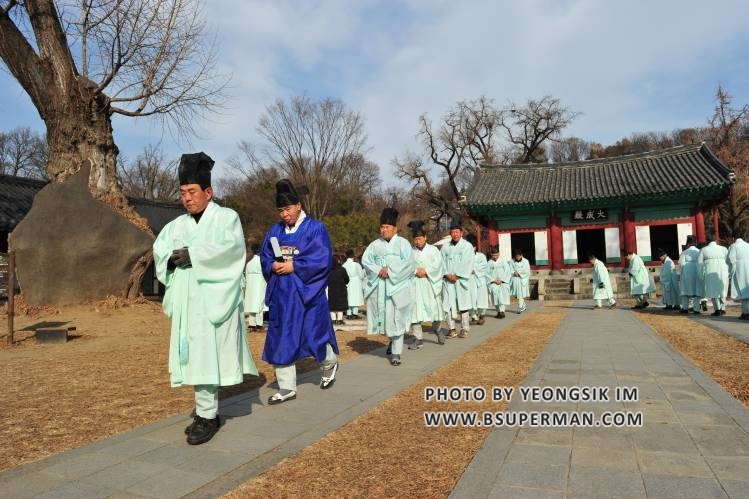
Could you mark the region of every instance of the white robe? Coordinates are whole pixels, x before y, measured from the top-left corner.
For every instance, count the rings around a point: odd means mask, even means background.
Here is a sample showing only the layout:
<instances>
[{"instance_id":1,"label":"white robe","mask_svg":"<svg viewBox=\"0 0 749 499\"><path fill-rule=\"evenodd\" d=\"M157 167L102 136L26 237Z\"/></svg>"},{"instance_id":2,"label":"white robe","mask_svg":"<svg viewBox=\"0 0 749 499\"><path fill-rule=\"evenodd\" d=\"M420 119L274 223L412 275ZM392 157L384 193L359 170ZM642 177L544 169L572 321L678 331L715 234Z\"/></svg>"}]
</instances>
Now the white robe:
<instances>
[{"instance_id":1,"label":"white robe","mask_svg":"<svg viewBox=\"0 0 749 499\"><path fill-rule=\"evenodd\" d=\"M488 287L492 303L495 308L501 305L509 305L511 301L510 290L510 283L513 271L512 266L509 260L490 260L488 263L490 270L490 282ZM496 283L497 280L502 281L501 283Z\"/></svg>"},{"instance_id":2,"label":"white robe","mask_svg":"<svg viewBox=\"0 0 749 499\"><path fill-rule=\"evenodd\" d=\"M697 266L697 260L699 257L699 250L694 246L690 246L680 254L679 260L680 276L680 295L685 296L702 296L702 285Z\"/></svg>"},{"instance_id":3,"label":"white robe","mask_svg":"<svg viewBox=\"0 0 749 499\"><path fill-rule=\"evenodd\" d=\"M264 302L267 284L263 275L259 255L254 255L246 264L244 273L245 279L244 304L244 312L247 314L258 314L268 310Z\"/></svg>"},{"instance_id":4,"label":"white robe","mask_svg":"<svg viewBox=\"0 0 749 499\"><path fill-rule=\"evenodd\" d=\"M473 282L474 289L473 310L478 311L484 310L489 307L488 290L489 267L486 256L480 252L475 253L474 271L471 279Z\"/></svg>"},{"instance_id":5,"label":"white robe","mask_svg":"<svg viewBox=\"0 0 749 499\"><path fill-rule=\"evenodd\" d=\"M157 277L167 288L162 304L164 312L172 320L169 356L169 369L172 386L191 385L213 385L226 386L241 383L245 373L257 375L257 370L247 346L243 316L243 304L241 282L246 258L244 237L238 215L232 210L210 202L197 224L190 214L182 215L166 225L154 241L153 252ZM167 264L172 251L184 247L188 248L192 264L190 268L167 270Z\"/></svg>"},{"instance_id":6,"label":"white robe","mask_svg":"<svg viewBox=\"0 0 749 499\"><path fill-rule=\"evenodd\" d=\"M364 303L363 284L366 276L362 266L351 258L348 258L342 265L349 277L349 281L347 285L347 299L349 308L362 306Z\"/></svg>"},{"instance_id":7,"label":"white robe","mask_svg":"<svg viewBox=\"0 0 749 499\"><path fill-rule=\"evenodd\" d=\"M680 305L680 295L678 277L673 260L669 257L667 255L662 264L660 275L660 280L663 287L663 301L665 305Z\"/></svg>"},{"instance_id":8,"label":"white robe","mask_svg":"<svg viewBox=\"0 0 749 499\"><path fill-rule=\"evenodd\" d=\"M511 262L513 273L511 281L511 294L518 298L525 298L530 296L529 275L530 277L530 265L528 260L523 257L519 262L513 258ZM518 276L514 275L515 271L519 274Z\"/></svg>"},{"instance_id":9,"label":"white robe","mask_svg":"<svg viewBox=\"0 0 749 499\"><path fill-rule=\"evenodd\" d=\"M702 296L706 298L725 298L728 294L728 269L727 258L728 250L723 246L718 245L715 241L712 241L700 250L697 262L697 267L704 284L704 291Z\"/></svg>"},{"instance_id":10,"label":"white robe","mask_svg":"<svg viewBox=\"0 0 749 499\"><path fill-rule=\"evenodd\" d=\"M727 258L731 287L731 294L732 298L740 300L749 300L749 243L738 237L728 250Z\"/></svg>"},{"instance_id":11,"label":"white robe","mask_svg":"<svg viewBox=\"0 0 749 499\"><path fill-rule=\"evenodd\" d=\"M609 272L601 260L596 259L594 266L593 264L592 293L593 300L608 299L613 299L613 290L611 284Z\"/></svg>"}]
</instances>

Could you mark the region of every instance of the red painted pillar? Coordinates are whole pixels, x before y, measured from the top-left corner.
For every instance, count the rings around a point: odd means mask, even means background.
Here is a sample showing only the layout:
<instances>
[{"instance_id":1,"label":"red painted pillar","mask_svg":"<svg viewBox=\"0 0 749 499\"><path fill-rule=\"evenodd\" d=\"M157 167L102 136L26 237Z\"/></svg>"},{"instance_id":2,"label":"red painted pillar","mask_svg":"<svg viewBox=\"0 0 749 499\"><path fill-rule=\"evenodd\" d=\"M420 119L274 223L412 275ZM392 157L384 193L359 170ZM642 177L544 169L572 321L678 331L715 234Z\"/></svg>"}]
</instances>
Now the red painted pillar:
<instances>
[{"instance_id":1,"label":"red painted pillar","mask_svg":"<svg viewBox=\"0 0 749 499\"><path fill-rule=\"evenodd\" d=\"M713 211L713 218L714 238L716 242L716 243L720 244L719 223L719 217L718 208L714 206Z\"/></svg>"},{"instance_id":2,"label":"red painted pillar","mask_svg":"<svg viewBox=\"0 0 749 499\"><path fill-rule=\"evenodd\" d=\"M564 263L561 218L552 216L548 219L547 224L550 234L550 244L549 253L551 270L562 270Z\"/></svg>"},{"instance_id":3,"label":"red painted pillar","mask_svg":"<svg viewBox=\"0 0 749 499\"><path fill-rule=\"evenodd\" d=\"M489 234L488 238L490 247L499 245L499 238L498 225L496 220L492 220L489 224Z\"/></svg>"},{"instance_id":4,"label":"red painted pillar","mask_svg":"<svg viewBox=\"0 0 749 499\"><path fill-rule=\"evenodd\" d=\"M701 208L696 208L694 213L695 223L695 234L698 244L706 241L705 227L704 220L704 214Z\"/></svg>"},{"instance_id":5,"label":"red painted pillar","mask_svg":"<svg viewBox=\"0 0 749 499\"><path fill-rule=\"evenodd\" d=\"M629 212L623 212L621 215L622 222L623 244L624 242L623 248L625 253L632 251L636 252L636 233L634 221L634 214Z\"/></svg>"}]
</instances>

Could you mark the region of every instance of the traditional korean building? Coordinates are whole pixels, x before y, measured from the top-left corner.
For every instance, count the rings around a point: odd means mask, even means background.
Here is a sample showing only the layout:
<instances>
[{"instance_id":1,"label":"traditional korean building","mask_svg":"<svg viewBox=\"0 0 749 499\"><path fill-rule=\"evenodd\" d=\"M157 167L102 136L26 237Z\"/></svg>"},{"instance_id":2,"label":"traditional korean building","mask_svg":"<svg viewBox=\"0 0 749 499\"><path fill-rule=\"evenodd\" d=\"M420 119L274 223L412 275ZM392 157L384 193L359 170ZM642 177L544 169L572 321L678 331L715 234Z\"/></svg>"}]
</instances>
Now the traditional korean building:
<instances>
[{"instance_id":1,"label":"traditional korean building","mask_svg":"<svg viewBox=\"0 0 749 499\"><path fill-rule=\"evenodd\" d=\"M475 176L463 204L470 217L481 225L481 242L485 251L487 244L499 244L502 258L510 258L514 248L520 248L535 270L554 271L588 265L587 256L590 252L609 264L623 264L622 252L633 249L646 261L653 260L656 248L663 248L676 260L688 234L696 235L698 241L705 241L705 217L714 217L717 226L717 205L727 197L735 175L702 143L625 156L569 163L524 165L502 165L482 167Z\"/></svg>"}]
</instances>

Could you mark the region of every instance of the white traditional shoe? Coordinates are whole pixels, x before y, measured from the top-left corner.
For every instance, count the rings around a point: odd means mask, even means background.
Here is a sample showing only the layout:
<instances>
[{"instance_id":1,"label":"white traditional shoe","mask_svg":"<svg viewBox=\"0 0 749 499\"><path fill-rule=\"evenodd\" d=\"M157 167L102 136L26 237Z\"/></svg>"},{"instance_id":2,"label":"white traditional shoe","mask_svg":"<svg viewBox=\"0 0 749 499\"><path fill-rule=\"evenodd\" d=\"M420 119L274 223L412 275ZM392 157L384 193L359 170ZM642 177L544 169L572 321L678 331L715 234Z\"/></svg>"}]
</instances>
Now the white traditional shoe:
<instances>
[{"instance_id":1,"label":"white traditional shoe","mask_svg":"<svg viewBox=\"0 0 749 499\"><path fill-rule=\"evenodd\" d=\"M335 381L336 376L338 368L338 364L337 361L331 369L323 369L323 376L321 376L320 387L322 389L326 389L332 386ZM327 371L330 375L324 375Z\"/></svg>"},{"instance_id":2,"label":"white traditional shoe","mask_svg":"<svg viewBox=\"0 0 749 499\"><path fill-rule=\"evenodd\" d=\"M291 391L283 396L280 392L275 393L275 394L268 398L268 405L276 405L296 398L296 391Z\"/></svg>"}]
</instances>

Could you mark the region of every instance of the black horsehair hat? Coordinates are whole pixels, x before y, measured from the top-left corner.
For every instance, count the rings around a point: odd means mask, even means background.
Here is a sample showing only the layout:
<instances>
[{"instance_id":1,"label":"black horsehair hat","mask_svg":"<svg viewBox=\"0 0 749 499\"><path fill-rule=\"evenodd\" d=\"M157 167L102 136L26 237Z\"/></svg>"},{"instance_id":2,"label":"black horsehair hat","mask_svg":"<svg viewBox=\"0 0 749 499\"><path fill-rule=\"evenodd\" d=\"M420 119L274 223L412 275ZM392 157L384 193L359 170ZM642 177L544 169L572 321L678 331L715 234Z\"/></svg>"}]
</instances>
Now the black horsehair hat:
<instances>
[{"instance_id":1,"label":"black horsehair hat","mask_svg":"<svg viewBox=\"0 0 749 499\"><path fill-rule=\"evenodd\" d=\"M427 236L424 230L425 222L421 220L413 220L408 223L408 227L412 230L412 237Z\"/></svg>"},{"instance_id":2,"label":"black horsehair hat","mask_svg":"<svg viewBox=\"0 0 749 499\"><path fill-rule=\"evenodd\" d=\"M308 193L306 186L299 186L297 189L289 179L281 179L276 184L276 195L275 199L276 207L280 208L300 203L300 196Z\"/></svg>"},{"instance_id":3,"label":"black horsehair hat","mask_svg":"<svg viewBox=\"0 0 749 499\"><path fill-rule=\"evenodd\" d=\"M197 153L182 154L178 170L179 185L199 184L203 190L211 186L211 171L215 161L209 156L203 152Z\"/></svg>"},{"instance_id":4,"label":"black horsehair hat","mask_svg":"<svg viewBox=\"0 0 749 499\"><path fill-rule=\"evenodd\" d=\"M395 208L387 207L383 209L380 218L380 225L386 225L397 226L397 220L399 213Z\"/></svg>"}]
</instances>

